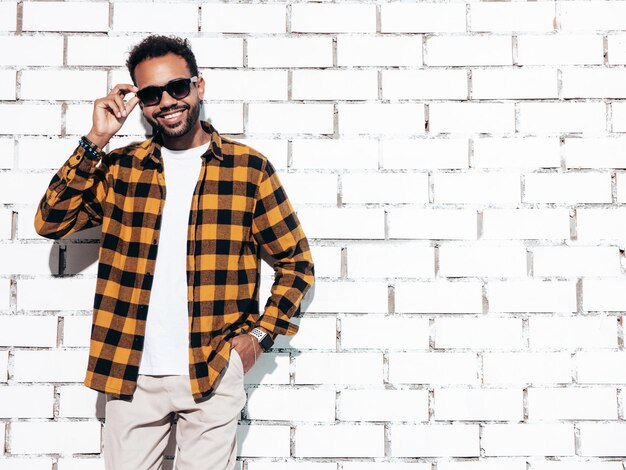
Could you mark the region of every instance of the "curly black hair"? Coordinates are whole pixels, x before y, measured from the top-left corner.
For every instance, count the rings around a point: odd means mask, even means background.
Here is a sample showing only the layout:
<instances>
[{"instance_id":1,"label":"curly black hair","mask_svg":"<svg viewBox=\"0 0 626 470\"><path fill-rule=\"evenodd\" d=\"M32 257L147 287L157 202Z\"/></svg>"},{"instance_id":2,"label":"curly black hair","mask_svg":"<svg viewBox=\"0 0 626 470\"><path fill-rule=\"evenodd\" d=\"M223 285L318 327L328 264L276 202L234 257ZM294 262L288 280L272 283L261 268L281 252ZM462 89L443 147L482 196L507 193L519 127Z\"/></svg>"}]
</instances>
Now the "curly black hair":
<instances>
[{"instance_id":1,"label":"curly black hair","mask_svg":"<svg viewBox=\"0 0 626 470\"><path fill-rule=\"evenodd\" d=\"M132 80L136 84L134 71L137 65L143 61L150 58L161 57L169 53L173 53L184 58L190 71L192 76L198 75L198 69L195 57L192 51L188 40L176 36L150 35L134 46L130 51L126 64L131 76Z\"/></svg>"}]
</instances>

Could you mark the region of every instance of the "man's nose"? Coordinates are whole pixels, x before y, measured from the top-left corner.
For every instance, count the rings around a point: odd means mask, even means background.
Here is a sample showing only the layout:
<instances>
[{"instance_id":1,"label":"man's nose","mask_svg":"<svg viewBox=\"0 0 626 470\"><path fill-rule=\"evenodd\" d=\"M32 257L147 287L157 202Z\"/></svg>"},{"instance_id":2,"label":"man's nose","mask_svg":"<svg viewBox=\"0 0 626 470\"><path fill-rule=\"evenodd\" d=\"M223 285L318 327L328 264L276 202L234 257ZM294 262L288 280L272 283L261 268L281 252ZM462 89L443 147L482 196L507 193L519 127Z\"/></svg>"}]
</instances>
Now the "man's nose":
<instances>
[{"instance_id":1,"label":"man's nose","mask_svg":"<svg viewBox=\"0 0 626 470\"><path fill-rule=\"evenodd\" d=\"M164 90L162 94L161 100L161 104L160 102L162 108L168 108L176 104L178 100L177 100L171 96L168 92Z\"/></svg>"}]
</instances>

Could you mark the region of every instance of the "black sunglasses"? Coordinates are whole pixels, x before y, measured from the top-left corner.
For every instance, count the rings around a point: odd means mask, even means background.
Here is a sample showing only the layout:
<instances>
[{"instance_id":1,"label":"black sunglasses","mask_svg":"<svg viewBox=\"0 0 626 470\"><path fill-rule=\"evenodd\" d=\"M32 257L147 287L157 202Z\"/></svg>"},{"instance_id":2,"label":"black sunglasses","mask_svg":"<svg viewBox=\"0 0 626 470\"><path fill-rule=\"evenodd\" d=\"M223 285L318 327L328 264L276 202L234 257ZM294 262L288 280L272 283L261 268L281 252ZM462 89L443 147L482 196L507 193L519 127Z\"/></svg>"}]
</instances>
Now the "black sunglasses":
<instances>
[{"instance_id":1,"label":"black sunglasses","mask_svg":"<svg viewBox=\"0 0 626 470\"><path fill-rule=\"evenodd\" d=\"M178 78L170 81L163 86L148 86L139 90L136 94L141 101L146 106L153 106L158 104L161 100L163 91L167 91L170 96L175 99L182 99L186 97L190 94L190 83L197 83L198 77L194 76L190 78Z\"/></svg>"}]
</instances>

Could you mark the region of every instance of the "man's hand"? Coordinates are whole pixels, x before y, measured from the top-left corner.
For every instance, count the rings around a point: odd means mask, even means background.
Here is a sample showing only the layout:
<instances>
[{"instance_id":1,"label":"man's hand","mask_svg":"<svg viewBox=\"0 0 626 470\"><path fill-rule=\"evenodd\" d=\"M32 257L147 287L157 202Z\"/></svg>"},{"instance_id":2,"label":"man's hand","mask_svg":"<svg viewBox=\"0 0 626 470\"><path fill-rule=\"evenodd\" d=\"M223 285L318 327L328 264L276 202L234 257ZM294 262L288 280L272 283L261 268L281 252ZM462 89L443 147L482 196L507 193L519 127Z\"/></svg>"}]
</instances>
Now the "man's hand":
<instances>
[{"instance_id":1,"label":"man's hand","mask_svg":"<svg viewBox=\"0 0 626 470\"><path fill-rule=\"evenodd\" d=\"M240 356L244 367L244 373L247 373L252 367L261 355L263 351L257 339L248 333L244 333L234 337L231 343L231 347L235 349Z\"/></svg>"},{"instance_id":2,"label":"man's hand","mask_svg":"<svg viewBox=\"0 0 626 470\"><path fill-rule=\"evenodd\" d=\"M87 137L90 140L101 147L105 146L113 135L119 131L128 116L138 103L140 99L135 95L126 103L123 98L129 93L136 93L139 89L131 84L117 84L107 96L95 100L93 114L93 123L92 128Z\"/></svg>"}]
</instances>

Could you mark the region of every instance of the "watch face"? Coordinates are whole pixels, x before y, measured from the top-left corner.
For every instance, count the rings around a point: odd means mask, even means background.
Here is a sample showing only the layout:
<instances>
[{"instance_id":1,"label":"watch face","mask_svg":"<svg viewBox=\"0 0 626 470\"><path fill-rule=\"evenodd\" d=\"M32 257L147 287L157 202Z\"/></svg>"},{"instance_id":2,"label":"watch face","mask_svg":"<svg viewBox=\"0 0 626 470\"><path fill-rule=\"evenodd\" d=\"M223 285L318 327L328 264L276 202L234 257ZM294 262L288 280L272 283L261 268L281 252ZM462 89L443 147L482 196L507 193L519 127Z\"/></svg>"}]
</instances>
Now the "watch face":
<instances>
[{"instance_id":1,"label":"watch face","mask_svg":"<svg viewBox=\"0 0 626 470\"><path fill-rule=\"evenodd\" d=\"M260 344L265 351L269 350L272 346L274 342L270 336L269 334L266 334L264 338L260 341Z\"/></svg>"}]
</instances>

